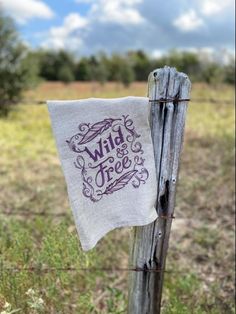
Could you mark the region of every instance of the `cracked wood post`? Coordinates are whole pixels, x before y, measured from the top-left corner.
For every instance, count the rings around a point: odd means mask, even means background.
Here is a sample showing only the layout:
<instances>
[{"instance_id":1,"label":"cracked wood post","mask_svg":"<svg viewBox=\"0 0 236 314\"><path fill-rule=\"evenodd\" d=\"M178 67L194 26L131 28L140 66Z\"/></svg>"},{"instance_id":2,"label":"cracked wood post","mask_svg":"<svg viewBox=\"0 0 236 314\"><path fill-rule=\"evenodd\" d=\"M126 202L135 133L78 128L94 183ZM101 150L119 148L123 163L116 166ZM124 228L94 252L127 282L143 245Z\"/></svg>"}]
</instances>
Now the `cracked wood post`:
<instances>
[{"instance_id":1,"label":"cracked wood post","mask_svg":"<svg viewBox=\"0 0 236 314\"><path fill-rule=\"evenodd\" d=\"M151 100L160 99L189 99L191 84L186 74L177 72L175 68L165 67L151 72L148 79L148 96L151 101L150 123L154 148L154 153L156 169L157 185L157 195L156 208L158 215L157 220L147 226L137 227L133 228L133 237L130 255L130 268L146 270L147 271L134 271L130 273L129 284L129 293L128 314L156 314L160 313L165 264L172 219L166 217L171 217L174 212L175 197L179 166L180 156L182 146L187 107L187 101L178 102L172 101L159 103ZM159 270L157 271L150 271L148 270Z\"/></svg>"}]
</instances>

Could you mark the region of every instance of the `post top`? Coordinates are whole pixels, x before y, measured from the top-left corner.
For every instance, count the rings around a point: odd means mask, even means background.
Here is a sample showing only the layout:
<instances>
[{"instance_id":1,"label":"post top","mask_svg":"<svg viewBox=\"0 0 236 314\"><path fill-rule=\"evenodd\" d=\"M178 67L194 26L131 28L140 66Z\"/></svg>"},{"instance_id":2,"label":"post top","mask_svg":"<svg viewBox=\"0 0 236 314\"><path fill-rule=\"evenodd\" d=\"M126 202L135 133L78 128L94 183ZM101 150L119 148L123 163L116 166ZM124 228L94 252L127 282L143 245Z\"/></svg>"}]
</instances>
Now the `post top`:
<instances>
[{"instance_id":1,"label":"post top","mask_svg":"<svg viewBox=\"0 0 236 314\"><path fill-rule=\"evenodd\" d=\"M154 70L149 74L148 81L148 97L151 99L176 99L181 98L188 99L189 97L191 87L191 83L187 75L183 72L179 72L173 67L166 66L163 68L159 68ZM155 93L155 98L154 96Z\"/></svg>"}]
</instances>

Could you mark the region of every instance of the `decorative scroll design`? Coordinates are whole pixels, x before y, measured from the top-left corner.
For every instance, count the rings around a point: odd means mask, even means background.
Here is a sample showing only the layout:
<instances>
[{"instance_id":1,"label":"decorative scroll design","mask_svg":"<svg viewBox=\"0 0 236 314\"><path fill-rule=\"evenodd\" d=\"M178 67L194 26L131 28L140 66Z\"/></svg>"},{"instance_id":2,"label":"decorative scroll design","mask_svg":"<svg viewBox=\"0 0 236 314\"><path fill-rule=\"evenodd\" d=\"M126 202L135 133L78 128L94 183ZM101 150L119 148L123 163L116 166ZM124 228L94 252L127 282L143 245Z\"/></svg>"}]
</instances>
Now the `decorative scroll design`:
<instances>
[{"instance_id":1,"label":"decorative scroll design","mask_svg":"<svg viewBox=\"0 0 236 314\"><path fill-rule=\"evenodd\" d=\"M140 184L145 184L149 176L148 170L144 166L145 159L141 157L144 153L140 139L141 135L137 133L132 119L127 115L122 115L122 118L107 118L93 124L87 123L82 123L78 126L79 132L66 141L70 149L77 154L76 160L74 163L75 167L80 170L83 186L82 192L85 197L90 199L93 203L102 199L103 195L110 195L124 188L130 183L135 188L139 188ZM93 148L97 145L97 148Z\"/></svg>"},{"instance_id":2,"label":"decorative scroll design","mask_svg":"<svg viewBox=\"0 0 236 314\"><path fill-rule=\"evenodd\" d=\"M74 162L75 167L81 170L81 174L83 181L83 195L88 198L90 198L91 201L96 202L100 200L102 196L102 191L98 190L96 191L97 193L97 197L95 194L94 188L92 184L93 182L93 180L91 176L89 176L85 167L85 161L83 157L84 156L78 155L76 159L76 162Z\"/></svg>"},{"instance_id":3,"label":"decorative scroll design","mask_svg":"<svg viewBox=\"0 0 236 314\"><path fill-rule=\"evenodd\" d=\"M107 187L103 193L104 194L112 194L112 193L121 189L127 185L132 178L137 172L137 170L132 170L128 172L127 172L124 174L119 178L114 181L114 182L107 186Z\"/></svg>"}]
</instances>

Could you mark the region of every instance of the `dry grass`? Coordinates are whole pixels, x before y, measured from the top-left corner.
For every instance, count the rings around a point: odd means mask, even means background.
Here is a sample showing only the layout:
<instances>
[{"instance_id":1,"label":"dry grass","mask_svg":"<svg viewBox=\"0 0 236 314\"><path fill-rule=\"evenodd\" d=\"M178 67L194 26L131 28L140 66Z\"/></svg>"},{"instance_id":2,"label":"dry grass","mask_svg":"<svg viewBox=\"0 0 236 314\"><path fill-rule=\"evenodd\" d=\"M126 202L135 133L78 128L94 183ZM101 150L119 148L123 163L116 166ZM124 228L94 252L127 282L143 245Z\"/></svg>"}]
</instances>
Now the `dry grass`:
<instances>
[{"instance_id":1,"label":"dry grass","mask_svg":"<svg viewBox=\"0 0 236 314\"><path fill-rule=\"evenodd\" d=\"M0 158L0 211L16 212L38 212L53 213L64 212L65 216L56 218L31 216L27 217L1 215L0 230L0 310L5 301L11 303L13 309L19 309L19 313L125 313L127 301L127 273L99 272L60 272L44 273L26 272L15 273L3 271L7 267L62 267L72 265L77 268L86 267L109 267L113 266L126 267L128 263L128 249L130 228L115 230L102 240L94 250L88 254L84 254L79 247L76 234L67 199L65 184L60 167L50 126L46 105L18 105L7 118L0 120L1 133L0 138L1 151ZM191 103L189 107L184 148L176 204L176 218L173 223L168 258L167 267L181 273L166 274L163 304L163 313L234 313L233 287L234 256L233 252L234 240L234 106L223 103L215 104L206 102L202 103ZM127 89L112 83L102 86L97 84L77 83L66 85L59 83L44 83L35 90L28 92L25 97L32 100L53 99L70 99L92 97L116 97L130 95L146 95L146 83L134 83ZM223 93L216 88L199 84L193 86L192 98L212 98L233 100L233 88L223 85ZM35 292L26 294L31 287ZM45 302L40 305L40 297Z\"/></svg>"}]
</instances>

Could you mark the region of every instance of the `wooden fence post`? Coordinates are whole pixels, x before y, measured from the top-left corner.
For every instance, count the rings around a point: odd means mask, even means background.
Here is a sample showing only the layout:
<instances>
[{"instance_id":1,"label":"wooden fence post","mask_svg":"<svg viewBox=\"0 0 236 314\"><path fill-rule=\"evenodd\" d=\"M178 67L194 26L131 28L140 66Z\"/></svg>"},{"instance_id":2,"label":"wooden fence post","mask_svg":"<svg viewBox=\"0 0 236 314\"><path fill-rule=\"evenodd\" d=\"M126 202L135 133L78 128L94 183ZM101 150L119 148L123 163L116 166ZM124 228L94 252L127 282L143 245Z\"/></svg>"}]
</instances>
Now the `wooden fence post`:
<instances>
[{"instance_id":1,"label":"wooden fence post","mask_svg":"<svg viewBox=\"0 0 236 314\"><path fill-rule=\"evenodd\" d=\"M150 73L148 81L148 95L151 102L151 110L150 119L156 168L157 184L157 195L156 208L158 217L156 221L146 226L138 227L134 227L130 256L130 267L138 270L130 273L129 284L129 295L128 314L156 314L160 313L161 307L161 299L164 275L165 263L171 226L174 210L175 195L179 166L180 155L183 139L188 97L189 99L191 84L186 74L177 72L175 68L165 67L155 70ZM162 99L164 102L155 101ZM183 99L185 101L177 101Z\"/></svg>"}]
</instances>

